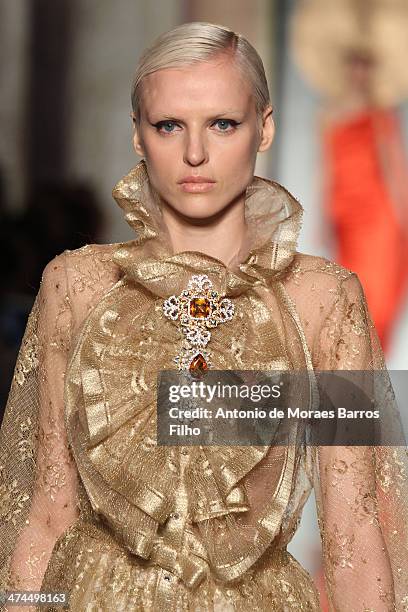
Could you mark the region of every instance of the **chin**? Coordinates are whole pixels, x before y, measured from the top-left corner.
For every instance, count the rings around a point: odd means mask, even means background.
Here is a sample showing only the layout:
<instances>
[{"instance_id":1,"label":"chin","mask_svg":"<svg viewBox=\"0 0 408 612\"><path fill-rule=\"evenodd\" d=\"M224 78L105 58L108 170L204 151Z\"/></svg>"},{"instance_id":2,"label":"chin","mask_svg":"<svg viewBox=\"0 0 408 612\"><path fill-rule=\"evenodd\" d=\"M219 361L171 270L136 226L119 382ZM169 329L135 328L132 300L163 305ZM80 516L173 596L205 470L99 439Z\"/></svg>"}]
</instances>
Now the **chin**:
<instances>
[{"instance_id":1,"label":"chin","mask_svg":"<svg viewBox=\"0 0 408 612\"><path fill-rule=\"evenodd\" d=\"M183 206L178 205L177 207L173 207L175 211L179 213L187 218L204 220L205 219L209 219L216 215L221 213L225 209L226 205L218 205L210 204L207 202L193 201L193 200Z\"/></svg>"},{"instance_id":2,"label":"chin","mask_svg":"<svg viewBox=\"0 0 408 612\"><path fill-rule=\"evenodd\" d=\"M185 195L176 194L174 197L173 193L171 198L166 198L169 207L175 212L187 218L196 219L204 219L209 218L221 212L227 205L226 203L218 201L214 198L210 198L204 195L189 194Z\"/></svg>"}]
</instances>

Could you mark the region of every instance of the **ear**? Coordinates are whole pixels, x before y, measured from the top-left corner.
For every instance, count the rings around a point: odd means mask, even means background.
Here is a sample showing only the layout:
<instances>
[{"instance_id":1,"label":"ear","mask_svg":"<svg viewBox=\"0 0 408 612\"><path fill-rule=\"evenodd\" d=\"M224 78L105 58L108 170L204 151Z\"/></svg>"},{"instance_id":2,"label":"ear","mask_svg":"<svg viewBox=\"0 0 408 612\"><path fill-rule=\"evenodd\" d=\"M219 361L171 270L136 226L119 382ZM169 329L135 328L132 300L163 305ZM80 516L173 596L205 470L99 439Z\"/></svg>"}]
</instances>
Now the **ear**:
<instances>
[{"instance_id":1,"label":"ear","mask_svg":"<svg viewBox=\"0 0 408 612\"><path fill-rule=\"evenodd\" d=\"M133 139L133 146L135 151L138 155L142 157L145 155L140 134L140 130L137 124L135 116L133 112L132 111L131 116L133 123L134 130Z\"/></svg>"},{"instance_id":2,"label":"ear","mask_svg":"<svg viewBox=\"0 0 408 612\"><path fill-rule=\"evenodd\" d=\"M261 152L266 151L271 145L273 141L275 132L275 125L272 116L273 109L271 105L268 105L263 113L262 119L261 138L260 143L258 147L258 151Z\"/></svg>"}]
</instances>

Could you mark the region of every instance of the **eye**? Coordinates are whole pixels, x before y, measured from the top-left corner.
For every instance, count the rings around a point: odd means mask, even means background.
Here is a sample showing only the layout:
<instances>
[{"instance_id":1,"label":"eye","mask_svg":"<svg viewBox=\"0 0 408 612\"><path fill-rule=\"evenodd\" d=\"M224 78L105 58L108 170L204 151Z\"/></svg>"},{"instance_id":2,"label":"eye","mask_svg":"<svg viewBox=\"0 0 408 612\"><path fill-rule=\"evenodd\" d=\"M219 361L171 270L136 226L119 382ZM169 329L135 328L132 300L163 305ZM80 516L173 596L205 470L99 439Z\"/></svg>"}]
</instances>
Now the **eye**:
<instances>
[{"instance_id":1,"label":"eye","mask_svg":"<svg viewBox=\"0 0 408 612\"><path fill-rule=\"evenodd\" d=\"M235 130L236 126L240 125L239 124L238 122L234 120L224 119L218 119L215 123L216 126L217 124L220 128L219 132L220 131L225 132L231 132ZM231 129L227 129L229 124L231 127Z\"/></svg>"},{"instance_id":2,"label":"eye","mask_svg":"<svg viewBox=\"0 0 408 612\"><path fill-rule=\"evenodd\" d=\"M179 124L172 120L163 120L151 125L156 128L156 132L163 134L170 134L179 131L175 129L176 126L180 127ZM218 119L211 125L218 125L219 129L217 131L229 133L235 131L236 127L240 125L238 121L227 119Z\"/></svg>"},{"instance_id":3,"label":"eye","mask_svg":"<svg viewBox=\"0 0 408 612\"><path fill-rule=\"evenodd\" d=\"M177 125L174 121L168 120L164 120L166 121L161 121L153 125L156 128L157 132L169 134L175 131L173 127Z\"/></svg>"}]
</instances>

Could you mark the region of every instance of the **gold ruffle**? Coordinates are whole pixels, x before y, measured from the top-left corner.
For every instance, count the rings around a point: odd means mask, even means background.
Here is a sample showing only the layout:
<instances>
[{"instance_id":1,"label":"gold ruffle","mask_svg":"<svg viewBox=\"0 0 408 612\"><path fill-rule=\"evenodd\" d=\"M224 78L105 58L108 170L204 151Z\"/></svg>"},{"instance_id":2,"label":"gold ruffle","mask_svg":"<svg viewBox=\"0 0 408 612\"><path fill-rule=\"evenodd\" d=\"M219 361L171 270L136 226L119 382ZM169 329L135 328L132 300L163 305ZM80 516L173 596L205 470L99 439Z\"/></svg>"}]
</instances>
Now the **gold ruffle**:
<instances>
[{"instance_id":1,"label":"gold ruffle","mask_svg":"<svg viewBox=\"0 0 408 612\"><path fill-rule=\"evenodd\" d=\"M164 298L183 289L193 273L207 274L220 294L230 296L234 301L236 316L212 334L211 347L214 369L267 370L309 368L305 346L279 280L281 274L293 260L302 216L301 205L278 184L255 177L246 197L247 244L243 247L244 260L234 269L226 268L220 260L198 252L171 253L167 233L143 161L116 185L113 194L138 235L136 239L118 246L112 258L123 272L122 277L90 313L82 328L67 370L65 388L66 422L69 440L79 471L93 508L129 551L177 574L190 589L196 587L209 569L221 580L231 580L243 574L263 553L278 533L293 484L296 450L302 439L301 432L294 426L287 432L287 444L283 449L252 446L161 447L156 445L156 377L160 370L175 369L172 359L179 349L182 339L176 325L164 316L161 306ZM274 455L271 492L254 515L244 484L267 457ZM177 507L181 481L185 490L186 513L195 529L185 531L176 537L162 529ZM239 517L249 515L251 536L230 547L222 547L217 534L218 525L230 532L241 530ZM287 326L299 340L288 347L284 341ZM269 300L267 306L256 290L261 286L268 290ZM189 538L193 541L186 555L185 540Z\"/></svg>"}]
</instances>

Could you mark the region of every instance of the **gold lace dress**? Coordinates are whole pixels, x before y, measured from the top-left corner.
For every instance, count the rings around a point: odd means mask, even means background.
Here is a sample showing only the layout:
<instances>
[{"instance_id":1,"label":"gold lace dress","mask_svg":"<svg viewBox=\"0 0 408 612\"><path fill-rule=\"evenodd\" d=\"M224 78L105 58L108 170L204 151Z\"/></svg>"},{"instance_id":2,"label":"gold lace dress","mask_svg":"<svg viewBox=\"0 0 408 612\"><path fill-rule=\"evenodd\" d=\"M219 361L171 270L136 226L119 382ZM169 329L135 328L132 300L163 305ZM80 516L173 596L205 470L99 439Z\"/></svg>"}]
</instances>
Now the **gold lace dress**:
<instances>
[{"instance_id":1,"label":"gold lace dress","mask_svg":"<svg viewBox=\"0 0 408 612\"><path fill-rule=\"evenodd\" d=\"M234 319L212 331L212 368L220 370L306 370L312 382L316 370L373 370L386 368L357 275L325 259L296 252L303 208L280 184L256 176L247 191L245 205L248 239L231 268L211 256L192 251L173 254L143 160L115 186L113 195L137 234L137 239L118 244L90 245L58 255L46 266L19 353L0 437L0 591L21 589L70 593L69 611L318 611L318 595L311 577L286 549L298 526L304 504L314 487L323 549L324 567L331 610L350 612L408 610L408 460L406 446L354 447L305 446L292 442L285 447L227 446L159 446L155 444L157 371L176 368L173 359L181 347L182 333L162 312L163 299L182 291L193 274L207 274L218 292L234 301ZM382 415L386 424L396 423L397 415L392 410ZM59 610L50 603L38 610Z\"/></svg>"}]
</instances>

